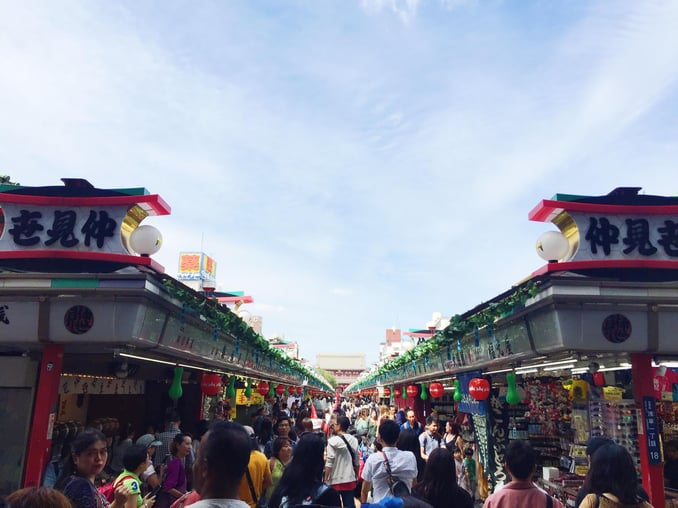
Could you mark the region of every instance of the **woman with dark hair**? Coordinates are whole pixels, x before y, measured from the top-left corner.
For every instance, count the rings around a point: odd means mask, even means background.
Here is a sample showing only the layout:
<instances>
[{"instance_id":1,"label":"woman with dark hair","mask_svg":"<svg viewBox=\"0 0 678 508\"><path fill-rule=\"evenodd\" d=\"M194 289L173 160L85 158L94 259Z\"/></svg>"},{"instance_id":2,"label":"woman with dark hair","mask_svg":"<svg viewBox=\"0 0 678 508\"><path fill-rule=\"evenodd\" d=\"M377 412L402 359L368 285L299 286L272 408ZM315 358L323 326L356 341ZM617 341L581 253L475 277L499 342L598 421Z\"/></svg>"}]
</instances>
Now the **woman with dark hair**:
<instances>
[{"instance_id":1,"label":"woman with dark hair","mask_svg":"<svg viewBox=\"0 0 678 508\"><path fill-rule=\"evenodd\" d=\"M177 499L181 497L187 490L187 476L184 461L192 449L192 441L190 435L179 433L175 435L170 446L171 458L167 464L162 485L162 490L158 493L156 501L156 508L167 508Z\"/></svg>"},{"instance_id":2,"label":"woman with dark hair","mask_svg":"<svg viewBox=\"0 0 678 508\"><path fill-rule=\"evenodd\" d=\"M419 440L415 430L410 429L400 431L397 442L397 449L405 451L409 451L413 453L416 459L417 465L417 476L413 483L413 486L424 477L424 473L426 466L426 461L421 457Z\"/></svg>"},{"instance_id":3,"label":"woman with dark hair","mask_svg":"<svg viewBox=\"0 0 678 508\"><path fill-rule=\"evenodd\" d=\"M114 501L110 503L106 498L94 485L95 478L102 472L107 462L108 452L106 438L102 432L96 429L88 428L79 433L73 440L71 444L71 452L65 462L61 473L55 484L55 488L63 492L65 496L69 498L74 508L123 508L129 492L125 486L121 485L116 488Z\"/></svg>"},{"instance_id":4,"label":"woman with dark hair","mask_svg":"<svg viewBox=\"0 0 678 508\"><path fill-rule=\"evenodd\" d=\"M457 484L454 459L451 453L445 448L436 448L429 455L423 479L413 488L413 495L429 503L435 508L473 508L474 503L469 493Z\"/></svg>"},{"instance_id":5,"label":"woman with dark hair","mask_svg":"<svg viewBox=\"0 0 678 508\"><path fill-rule=\"evenodd\" d=\"M461 429L459 425L455 422L451 420L447 420L446 423L445 432L442 439L444 446L453 454L455 449L464 450L464 442L461 436Z\"/></svg>"},{"instance_id":6,"label":"woman with dark hair","mask_svg":"<svg viewBox=\"0 0 678 508\"><path fill-rule=\"evenodd\" d=\"M270 499L286 468L292 458L292 446L290 441L288 438L280 437L275 439L273 446L273 455L269 462L269 466L271 471L272 481L272 485L266 490L266 498Z\"/></svg>"},{"instance_id":7,"label":"woman with dark hair","mask_svg":"<svg viewBox=\"0 0 678 508\"><path fill-rule=\"evenodd\" d=\"M302 504L316 504L326 506L341 506L341 498L338 492L327 485L323 483L325 440L321 435L314 433L307 433L302 435L297 443L292 459L283 474L269 501L269 508L289 508Z\"/></svg>"},{"instance_id":8,"label":"woman with dark hair","mask_svg":"<svg viewBox=\"0 0 678 508\"><path fill-rule=\"evenodd\" d=\"M651 508L651 504L638 498L638 476L633 459L627 449L617 444L608 444L599 448L593 455L590 468L583 487L592 493L587 495L579 506L583 508L592 508L600 506L601 508L616 507Z\"/></svg>"}]
</instances>

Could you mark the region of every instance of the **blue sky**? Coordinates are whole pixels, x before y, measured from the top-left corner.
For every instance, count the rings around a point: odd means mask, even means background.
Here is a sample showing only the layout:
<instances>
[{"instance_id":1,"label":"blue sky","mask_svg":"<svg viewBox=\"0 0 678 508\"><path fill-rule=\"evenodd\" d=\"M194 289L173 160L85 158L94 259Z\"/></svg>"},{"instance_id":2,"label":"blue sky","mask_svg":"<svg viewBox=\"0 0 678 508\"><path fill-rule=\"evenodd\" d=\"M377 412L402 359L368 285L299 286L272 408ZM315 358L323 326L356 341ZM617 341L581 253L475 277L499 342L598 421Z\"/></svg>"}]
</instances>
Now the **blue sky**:
<instances>
[{"instance_id":1,"label":"blue sky","mask_svg":"<svg viewBox=\"0 0 678 508\"><path fill-rule=\"evenodd\" d=\"M244 290L256 300L246 310L263 316L264 336L280 335L299 342L302 355L314 361L318 352L363 352L374 362L386 328L422 328L436 310L447 316L463 312L509 288L543 264L533 248L536 238L551 225L528 222L527 213L538 201L559 192L600 196L619 186L641 186L646 194L677 194L678 129L678 1L349 0L182 2L157 2L0 2L0 172L25 185L58 185L60 177L82 177L102 188L145 187L167 199L173 215L148 220L164 233L164 248L154 257L175 276L179 251L203 250L217 260L219 289Z\"/></svg>"}]
</instances>

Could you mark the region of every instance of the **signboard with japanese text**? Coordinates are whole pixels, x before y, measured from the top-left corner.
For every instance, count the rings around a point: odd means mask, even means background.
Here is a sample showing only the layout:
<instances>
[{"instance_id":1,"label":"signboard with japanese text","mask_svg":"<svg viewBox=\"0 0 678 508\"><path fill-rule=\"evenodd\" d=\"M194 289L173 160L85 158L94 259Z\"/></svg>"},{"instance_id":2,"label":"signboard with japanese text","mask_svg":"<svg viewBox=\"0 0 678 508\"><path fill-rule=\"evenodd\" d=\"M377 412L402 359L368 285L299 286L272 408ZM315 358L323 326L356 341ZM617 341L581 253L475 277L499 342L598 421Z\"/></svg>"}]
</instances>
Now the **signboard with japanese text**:
<instances>
[{"instance_id":1,"label":"signboard with japanese text","mask_svg":"<svg viewBox=\"0 0 678 508\"><path fill-rule=\"evenodd\" d=\"M469 393L469 384L471 379L482 376L482 371L472 371L458 374L457 377L459 379L462 396L462 400L458 404L458 411L460 412L481 415L486 415L486 402L474 399Z\"/></svg>"},{"instance_id":2,"label":"signboard with japanese text","mask_svg":"<svg viewBox=\"0 0 678 508\"><path fill-rule=\"evenodd\" d=\"M245 389L236 389L236 405L263 405L265 400L264 396L253 390L251 395L249 398L245 396Z\"/></svg>"},{"instance_id":3,"label":"signboard with japanese text","mask_svg":"<svg viewBox=\"0 0 678 508\"><path fill-rule=\"evenodd\" d=\"M180 252L179 267L177 278L180 280L212 280L216 279L216 263L213 258L201 252Z\"/></svg>"},{"instance_id":4,"label":"signboard with japanese text","mask_svg":"<svg viewBox=\"0 0 678 508\"><path fill-rule=\"evenodd\" d=\"M4 301L0 300L0 337L5 341L27 342L28 341L37 342L38 330L38 316L39 302L28 302Z\"/></svg>"},{"instance_id":5,"label":"signboard with japanese text","mask_svg":"<svg viewBox=\"0 0 678 508\"><path fill-rule=\"evenodd\" d=\"M645 433L647 442L648 456L648 460L650 464L660 464L662 460L662 456L660 448L660 442L656 410L656 398L649 396L643 396L643 409Z\"/></svg>"},{"instance_id":6,"label":"signboard with japanese text","mask_svg":"<svg viewBox=\"0 0 678 508\"><path fill-rule=\"evenodd\" d=\"M53 250L63 250L81 252L102 252L129 255L121 240L120 228L129 206L47 206L27 204L2 203L2 210L5 217L5 228L0 239L0 251Z\"/></svg>"},{"instance_id":7,"label":"signboard with japanese text","mask_svg":"<svg viewBox=\"0 0 678 508\"><path fill-rule=\"evenodd\" d=\"M606 215L598 213L569 212L570 216L575 222L580 233L580 240L579 247L571 261L580 261L602 259L620 259L674 261L678 261L678 216L626 214L618 215Z\"/></svg>"}]
</instances>

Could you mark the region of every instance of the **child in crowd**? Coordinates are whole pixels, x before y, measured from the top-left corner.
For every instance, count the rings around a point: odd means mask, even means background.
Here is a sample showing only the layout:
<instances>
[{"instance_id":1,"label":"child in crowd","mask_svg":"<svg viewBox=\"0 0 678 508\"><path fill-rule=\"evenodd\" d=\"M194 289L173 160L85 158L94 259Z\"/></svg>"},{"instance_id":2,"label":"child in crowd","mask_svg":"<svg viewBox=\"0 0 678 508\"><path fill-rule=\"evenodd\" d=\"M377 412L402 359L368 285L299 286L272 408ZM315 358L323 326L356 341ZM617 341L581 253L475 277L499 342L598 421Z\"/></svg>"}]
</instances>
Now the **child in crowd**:
<instances>
[{"instance_id":1,"label":"child in crowd","mask_svg":"<svg viewBox=\"0 0 678 508\"><path fill-rule=\"evenodd\" d=\"M470 488L468 476L468 473L466 469L464 460L461 449L454 449L454 457L456 470L457 484L465 490L470 493Z\"/></svg>"},{"instance_id":2,"label":"child in crowd","mask_svg":"<svg viewBox=\"0 0 678 508\"><path fill-rule=\"evenodd\" d=\"M468 491L475 502L475 498L477 487L477 483L476 462L473 457L473 453L474 453L472 448L466 448L464 454L465 456L463 461L465 470L467 474L469 487Z\"/></svg>"}]
</instances>

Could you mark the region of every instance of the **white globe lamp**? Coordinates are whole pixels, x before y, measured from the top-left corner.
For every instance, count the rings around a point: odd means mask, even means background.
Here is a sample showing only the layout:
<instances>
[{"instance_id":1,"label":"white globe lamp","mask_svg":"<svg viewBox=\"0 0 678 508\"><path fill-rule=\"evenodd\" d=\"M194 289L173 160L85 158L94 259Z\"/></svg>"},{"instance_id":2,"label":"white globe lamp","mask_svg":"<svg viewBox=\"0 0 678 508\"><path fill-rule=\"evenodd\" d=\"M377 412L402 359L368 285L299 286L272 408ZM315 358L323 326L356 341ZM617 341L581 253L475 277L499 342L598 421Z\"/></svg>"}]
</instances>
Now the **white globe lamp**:
<instances>
[{"instance_id":1,"label":"white globe lamp","mask_svg":"<svg viewBox=\"0 0 678 508\"><path fill-rule=\"evenodd\" d=\"M569 243L566 237L559 231L547 231L539 237L536 243L536 249L539 256L543 259L549 262L555 262L564 260L568 253L569 249Z\"/></svg>"},{"instance_id":2,"label":"white globe lamp","mask_svg":"<svg viewBox=\"0 0 678 508\"><path fill-rule=\"evenodd\" d=\"M130 237L130 245L135 252L142 256L149 256L158 252L162 245L162 235L158 229L149 225L143 225L136 228L132 233Z\"/></svg>"}]
</instances>

